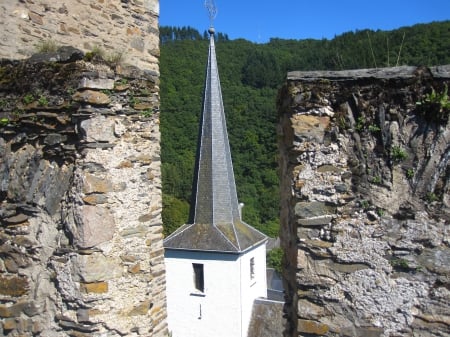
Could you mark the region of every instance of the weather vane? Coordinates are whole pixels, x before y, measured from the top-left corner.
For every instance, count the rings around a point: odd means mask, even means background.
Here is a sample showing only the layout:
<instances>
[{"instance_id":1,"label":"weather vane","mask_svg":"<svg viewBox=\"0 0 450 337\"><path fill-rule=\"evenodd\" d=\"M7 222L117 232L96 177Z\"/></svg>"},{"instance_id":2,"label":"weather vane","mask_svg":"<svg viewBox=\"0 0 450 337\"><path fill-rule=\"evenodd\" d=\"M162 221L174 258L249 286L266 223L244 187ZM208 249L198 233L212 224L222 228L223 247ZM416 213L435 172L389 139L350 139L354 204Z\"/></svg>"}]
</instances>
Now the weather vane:
<instances>
[{"instance_id":1,"label":"weather vane","mask_svg":"<svg viewBox=\"0 0 450 337\"><path fill-rule=\"evenodd\" d=\"M216 6L214 0L205 0L205 2L204 4L206 8L208 11L210 22L210 28L213 28L213 22L217 15L217 11L218 11Z\"/></svg>"}]
</instances>

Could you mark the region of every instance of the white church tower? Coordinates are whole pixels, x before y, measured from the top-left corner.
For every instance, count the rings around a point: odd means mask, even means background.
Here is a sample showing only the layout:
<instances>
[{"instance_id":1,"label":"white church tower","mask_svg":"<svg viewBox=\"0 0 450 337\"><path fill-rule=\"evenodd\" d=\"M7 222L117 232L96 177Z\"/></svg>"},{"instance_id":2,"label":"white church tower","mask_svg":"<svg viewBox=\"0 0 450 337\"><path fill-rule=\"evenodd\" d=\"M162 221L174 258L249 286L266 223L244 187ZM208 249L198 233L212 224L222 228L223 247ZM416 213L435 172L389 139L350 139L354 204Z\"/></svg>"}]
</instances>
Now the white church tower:
<instances>
[{"instance_id":1,"label":"white church tower","mask_svg":"<svg viewBox=\"0 0 450 337\"><path fill-rule=\"evenodd\" d=\"M164 240L165 254L168 324L173 337L247 337L254 299L267 296L266 273L266 236L242 221L237 196L217 65L214 40L214 28L209 28L210 40L204 94L204 98L193 190L194 194L190 223L182 226ZM213 4L208 8L212 19L215 14L215 8Z\"/></svg>"}]
</instances>

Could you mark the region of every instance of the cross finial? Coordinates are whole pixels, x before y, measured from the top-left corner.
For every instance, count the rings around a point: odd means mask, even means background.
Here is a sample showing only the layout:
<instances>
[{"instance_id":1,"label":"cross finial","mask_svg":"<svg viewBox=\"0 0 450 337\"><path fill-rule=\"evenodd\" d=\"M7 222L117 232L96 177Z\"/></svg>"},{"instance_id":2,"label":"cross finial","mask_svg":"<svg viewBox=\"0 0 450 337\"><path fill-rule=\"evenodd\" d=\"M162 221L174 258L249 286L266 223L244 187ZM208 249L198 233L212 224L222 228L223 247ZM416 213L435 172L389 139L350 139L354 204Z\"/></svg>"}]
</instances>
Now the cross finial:
<instances>
[{"instance_id":1,"label":"cross finial","mask_svg":"<svg viewBox=\"0 0 450 337\"><path fill-rule=\"evenodd\" d=\"M205 0L205 2L204 4L208 12L209 17L210 21L210 31L213 30L214 30L214 26L213 22L217 15L217 11L218 11L216 6L214 0Z\"/></svg>"}]
</instances>

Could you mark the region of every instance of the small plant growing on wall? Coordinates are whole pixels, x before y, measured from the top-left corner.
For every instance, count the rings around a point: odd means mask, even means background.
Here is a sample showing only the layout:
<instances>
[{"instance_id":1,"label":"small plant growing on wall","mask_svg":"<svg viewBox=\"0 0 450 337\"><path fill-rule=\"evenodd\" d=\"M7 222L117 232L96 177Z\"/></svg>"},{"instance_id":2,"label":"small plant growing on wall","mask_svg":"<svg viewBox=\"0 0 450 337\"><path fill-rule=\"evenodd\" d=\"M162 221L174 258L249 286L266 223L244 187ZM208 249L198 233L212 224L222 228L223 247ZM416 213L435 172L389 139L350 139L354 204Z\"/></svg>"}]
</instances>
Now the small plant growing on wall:
<instances>
[{"instance_id":1,"label":"small plant growing on wall","mask_svg":"<svg viewBox=\"0 0 450 337\"><path fill-rule=\"evenodd\" d=\"M152 116L153 114L152 110L148 109L144 110L141 113L141 114L144 118L148 118Z\"/></svg>"},{"instance_id":2,"label":"small plant growing on wall","mask_svg":"<svg viewBox=\"0 0 450 337\"><path fill-rule=\"evenodd\" d=\"M37 52L44 53L56 52L58 50L58 46L56 42L52 40L43 40L36 45L36 48Z\"/></svg>"},{"instance_id":3,"label":"small plant growing on wall","mask_svg":"<svg viewBox=\"0 0 450 337\"><path fill-rule=\"evenodd\" d=\"M427 202L431 203L432 202L438 201L439 199L437 195L435 193L431 192L427 194L426 197Z\"/></svg>"},{"instance_id":4,"label":"small plant growing on wall","mask_svg":"<svg viewBox=\"0 0 450 337\"><path fill-rule=\"evenodd\" d=\"M412 179L414 176L414 169L410 168L408 168L406 172L406 176L408 179Z\"/></svg>"},{"instance_id":5,"label":"small plant growing on wall","mask_svg":"<svg viewBox=\"0 0 450 337\"><path fill-rule=\"evenodd\" d=\"M27 94L22 98L23 103L28 104L32 103L35 100L33 94L29 94L31 93Z\"/></svg>"},{"instance_id":6,"label":"small plant growing on wall","mask_svg":"<svg viewBox=\"0 0 450 337\"><path fill-rule=\"evenodd\" d=\"M45 96L41 95L38 100L38 104L41 106L45 106L48 105L48 100Z\"/></svg>"},{"instance_id":7,"label":"small plant growing on wall","mask_svg":"<svg viewBox=\"0 0 450 337\"><path fill-rule=\"evenodd\" d=\"M398 163L406 159L407 159L408 155L407 153L402 147L398 146L393 146L391 150L391 157L394 162Z\"/></svg>"},{"instance_id":8,"label":"small plant growing on wall","mask_svg":"<svg viewBox=\"0 0 450 337\"><path fill-rule=\"evenodd\" d=\"M5 126L9 124L9 119L7 118L1 118L0 121L0 127Z\"/></svg>"},{"instance_id":9,"label":"small plant growing on wall","mask_svg":"<svg viewBox=\"0 0 450 337\"><path fill-rule=\"evenodd\" d=\"M425 118L432 121L441 122L445 122L448 120L450 112L450 99L448 93L448 87L446 83L442 92L436 92L434 88L431 88L431 92L425 95L420 101L416 102L416 106Z\"/></svg>"}]
</instances>

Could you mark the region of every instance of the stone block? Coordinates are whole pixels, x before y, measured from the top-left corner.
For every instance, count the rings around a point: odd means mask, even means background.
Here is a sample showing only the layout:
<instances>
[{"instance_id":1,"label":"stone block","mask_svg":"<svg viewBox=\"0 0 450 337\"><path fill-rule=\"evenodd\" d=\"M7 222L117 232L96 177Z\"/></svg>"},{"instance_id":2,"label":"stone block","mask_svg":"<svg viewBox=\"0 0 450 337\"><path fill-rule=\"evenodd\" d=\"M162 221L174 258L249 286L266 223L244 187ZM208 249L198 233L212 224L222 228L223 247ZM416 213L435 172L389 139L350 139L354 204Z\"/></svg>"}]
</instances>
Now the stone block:
<instances>
[{"instance_id":1,"label":"stone block","mask_svg":"<svg viewBox=\"0 0 450 337\"><path fill-rule=\"evenodd\" d=\"M10 331L15 329L19 326L18 325L15 319L9 318L7 319L5 319L3 323L3 330L6 331Z\"/></svg>"},{"instance_id":2,"label":"stone block","mask_svg":"<svg viewBox=\"0 0 450 337\"><path fill-rule=\"evenodd\" d=\"M292 125L296 138L302 140L310 141L314 141L319 143L323 142L326 129L329 127L330 121L330 117L325 117L306 115L294 115L291 119Z\"/></svg>"},{"instance_id":3,"label":"stone block","mask_svg":"<svg viewBox=\"0 0 450 337\"><path fill-rule=\"evenodd\" d=\"M103 293L107 293L109 288L107 282L95 282L91 283L80 283L80 288L81 292L88 294L89 293L95 293L99 294Z\"/></svg>"},{"instance_id":4,"label":"stone block","mask_svg":"<svg viewBox=\"0 0 450 337\"><path fill-rule=\"evenodd\" d=\"M323 217L324 220L328 218L323 216L328 216L334 214L336 210L333 206L328 206L325 202L313 201L311 202L298 202L295 206L295 214L298 218L303 219L318 217Z\"/></svg>"},{"instance_id":5,"label":"stone block","mask_svg":"<svg viewBox=\"0 0 450 337\"><path fill-rule=\"evenodd\" d=\"M88 119L84 120L79 124L80 135L82 139L88 142L113 142L117 139L114 133L115 128L114 124L114 120L112 118L108 118L102 115L101 115Z\"/></svg>"},{"instance_id":6,"label":"stone block","mask_svg":"<svg viewBox=\"0 0 450 337\"><path fill-rule=\"evenodd\" d=\"M303 319L307 319L309 320L314 319L318 319L326 314L326 310L324 307L317 305L307 300L303 299L299 299L297 304L298 310L298 315Z\"/></svg>"},{"instance_id":7,"label":"stone block","mask_svg":"<svg viewBox=\"0 0 450 337\"><path fill-rule=\"evenodd\" d=\"M88 323L90 322L89 317L89 309L78 309L77 312L77 319L78 323Z\"/></svg>"},{"instance_id":8,"label":"stone block","mask_svg":"<svg viewBox=\"0 0 450 337\"><path fill-rule=\"evenodd\" d=\"M117 260L110 258L98 253L95 253L91 255L86 255L78 256L74 257L74 267L75 265L74 276L75 280L80 280L85 283L96 283L116 278L122 276L122 269L121 264Z\"/></svg>"},{"instance_id":9,"label":"stone block","mask_svg":"<svg viewBox=\"0 0 450 337\"><path fill-rule=\"evenodd\" d=\"M28 14L29 17L32 22L39 25L43 25L43 21L42 16L34 12L30 11Z\"/></svg>"},{"instance_id":10,"label":"stone block","mask_svg":"<svg viewBox=\"0 0 450 337\"><path fill-rule=\"evenodd\" d=\"M73 100L79 102L87 103L95 105L106 105L110 103L111 102L109 96L99 91L89 90L85 90L80 92L76 92L72 97Z\"/></svg>"},{"instance_id":11,"label":"stone block","mask_svg":"<svg viewBox=\"0 0 450 337\"><path fill-rule=\"evenodd\" d=\"M24 214L18 214L16 215L11 217L5 218L2 220L7 224L20 224L25 222L28 220L28 216Z\"/></svg>"},{"instance_id":12,"label":"stone block","mask_svg":"<svg viewBox=\"0 0 450 337\"><path fill-rule=\"evenodd\" d=\"M133 265L128 268L128 272L132 274L136 274L140 272L141 270L141 268L140 263L137 263Z\"/></svg>"},{"instance_id":13,"label":"stone block","mask_svg":"<svg viewBox=\"0 0 450 337\"><path fill-rule=\"evenodd\" d=\"M0 305L0 318L8 318L19 317L22 311L27 304L28 303L22 302L7 306L9 305Z\"/></svg>"},{"instance_id":14,"label":"stone block","mask_svg":"<svg viewBox=\"0 0 450 337\"><path fill-rule=\"evenodd\" d=\"M90 79L85 77L81 79L79 86L79 88L86 89L97 89L102 90L107 89L105 90L110 90L114 89L114 80L112 79L106 79L100 78Z\"/></svg>"},{"instance_id":15,"label":"stone block","mask_svg":"<svg viewBox=\"0 0 450 337\"><path fill-rule=\"evenodd\" d=\"M107 193L112 191L113 190L113 186L109 179L101 178L88 173L86 173L83 178L83 193L87 194L98 193Z\"/></svg>"},{"instance_id":16,"label":"stone block","mask_svg":"<svg viewBox=\"0 0 450 337\"><path fill-rule=\"evenodd\" d=\"M104 204L108 202L108 199L106 195L102 194L91 194L84 197L83 196L83 200L86 204L93 205Z\"/></svg>"},{"instance_id":17,"label":"stone block","mask_svg":"<svg viewBox=\"0 0 450 337\"><path fill-rule=\"evenodd\" d=\"M152 306L152 304L150 300L145 300L136 306L128 312L128 316L135 316L142 315L146 315Z\"/></svg>"},{"instance_id":18,"label":"stone block","mask_svg":"<svg viewBox=\"0 0 450 337\"><path fill-rule=\"evenodd\" d=\"M91 248L108 241L112 239L115 231L116 226L115 221L109 210L106 208L98 206L84 205L81 209L78 217L77 218L77 231L74 235L76 245L81 248Z\"/></svg>"},{"instance_id":19,"label":"stone block","mask_svg":"<svg viewBox=\"0 0 450 337\"><path fill-rule=\"evenodd\" d=\"M63 142L67 141L67 137L68 136L55 133L50 133L52 134L48 134L44 139L44 144L51 146L63 143Z\"/></svg>"},{"instance_id":20,"label":"stone block","mask_svg":"<svg viewBox=\"0 0 450 337\"><path fill-rule=\"evenodd\" d=\"M329 330L329 328L326 324L322 324L322 323L310 320L306 320L300 319L298 321L298 332L300 333L304 333L321 336L325 335Z\"/></svg>"},{"instance_id":21,"label":"stone block","mask_svg":"<svg viewBox=\"0 0 450 337\"><path fill-rule=\"evenodd\" d=\"M321 227L329 224L333 218L331 215L324 215L326 216L321 216L313 217L306 219L298 219L298 224L302 226L310 226L312 227L317 226Z\"/></svg>"},{"instance_id":22,"label":"stone block","mask_svg":"<svg viewBox=\"0 0 450 337\"><path fill-rule=\"evenodd\" d=\"M27 279L23 277L19 277L15 276L11 277L5 276L0 276L0 294L13 297L19 297L24 295L28 293L29 284Z\"/></svg>"}]
</instances>

